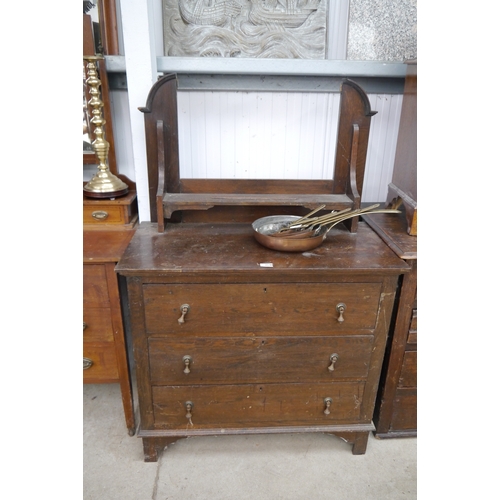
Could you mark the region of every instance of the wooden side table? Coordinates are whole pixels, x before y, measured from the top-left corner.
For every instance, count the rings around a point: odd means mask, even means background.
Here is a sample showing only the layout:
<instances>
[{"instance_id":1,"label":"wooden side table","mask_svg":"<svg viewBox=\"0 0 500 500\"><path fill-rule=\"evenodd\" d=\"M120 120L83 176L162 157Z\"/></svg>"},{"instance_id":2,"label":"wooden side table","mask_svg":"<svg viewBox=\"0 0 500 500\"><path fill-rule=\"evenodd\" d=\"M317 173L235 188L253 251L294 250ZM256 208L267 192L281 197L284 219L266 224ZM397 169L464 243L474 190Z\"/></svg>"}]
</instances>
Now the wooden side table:
<instances>
[{"instance_id":1,"label":"wooden side table","mask_svg":"<svg viewBox=\"0 0 500 500\"><path fill-rule=\"evenodd\" d=\"M130 435L135 435L135 423L130 372L129 368L118 277L114 269L135 231L137 223L137 211L136 194L134 192L116 200L84 200L83 249L83 383L120 383L126 424Z\"/></svg>"},{"instance_id":2,"label":"wooden side table","mask_svg":"<svg viewBox=\"0 0 500 500\"><path fill-rule=\"evenodd\" d=\"M375 216L363 216L363 218L388 246L411 267L411 271L402 276L395 305L395 314L391 326L375 410L374 421L376 427L375 436L380 438L399 437L411 437L417 435L417 237L408 235L405 214L399 216L380 214Z\"/></svg>"}]
</instances>

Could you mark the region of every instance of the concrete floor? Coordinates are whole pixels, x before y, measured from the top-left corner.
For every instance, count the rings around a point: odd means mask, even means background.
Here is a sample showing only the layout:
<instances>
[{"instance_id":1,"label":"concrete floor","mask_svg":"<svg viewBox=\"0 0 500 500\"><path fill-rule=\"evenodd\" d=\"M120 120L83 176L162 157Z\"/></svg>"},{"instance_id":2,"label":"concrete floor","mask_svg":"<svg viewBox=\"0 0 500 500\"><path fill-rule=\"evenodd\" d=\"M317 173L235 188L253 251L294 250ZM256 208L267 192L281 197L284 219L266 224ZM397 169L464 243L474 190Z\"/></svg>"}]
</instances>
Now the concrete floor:
<instances>
[{"instance_id":1,"label":"concrete floor","mask_svg":"<svg viewBox=\"0 0 500 500\"><path fill-rule=\"evenodd\" d=\"M84 410L83 421L83 499L88 500L224 500L228 499L289 500L386 500L417 499L417 438L380 440L370 435L366 455L352 456L351 446L334 436L323 434L293 434L201 437L180 440L168 447L156 463L145 463L143 459L142 440L128 435L123 415L119 384L83 385Z\"/></svg>"}]
</instances>

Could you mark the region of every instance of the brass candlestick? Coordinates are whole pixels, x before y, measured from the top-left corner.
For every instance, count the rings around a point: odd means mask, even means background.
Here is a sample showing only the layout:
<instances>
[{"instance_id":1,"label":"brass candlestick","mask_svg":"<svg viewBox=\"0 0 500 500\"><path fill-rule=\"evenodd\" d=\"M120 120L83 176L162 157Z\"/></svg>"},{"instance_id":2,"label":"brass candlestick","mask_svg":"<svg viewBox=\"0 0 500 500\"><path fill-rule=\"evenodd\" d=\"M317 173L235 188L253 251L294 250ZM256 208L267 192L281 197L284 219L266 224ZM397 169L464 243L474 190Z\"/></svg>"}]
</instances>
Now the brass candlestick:
<instances>
[{"instance_id":1,"label":"brass candlestick","mask_svg":"<svg viewBox=\"0 0 500 500\"><path fill-rule=\"evenodd\" d=\"M93 108L91 113L92 117L90 121L95 127L94 131L95 139L92 143L93 148L99 161L98 171L91 180L84 187L84 195L88 197L99 198L112 198L124 195L128 192L128 185L110 171L108 164L108 154L110 145L105 139L104 126L106 122L102 114L102 109L104 104L100 97L100 92L99 88L101 84L97 70L97 61L104 58L101 56L84 56L84 59L87 63L87 71L88 77L86 82L89 87L89 92L91 96L88 105Z\"/></svg>"}]
</instances>

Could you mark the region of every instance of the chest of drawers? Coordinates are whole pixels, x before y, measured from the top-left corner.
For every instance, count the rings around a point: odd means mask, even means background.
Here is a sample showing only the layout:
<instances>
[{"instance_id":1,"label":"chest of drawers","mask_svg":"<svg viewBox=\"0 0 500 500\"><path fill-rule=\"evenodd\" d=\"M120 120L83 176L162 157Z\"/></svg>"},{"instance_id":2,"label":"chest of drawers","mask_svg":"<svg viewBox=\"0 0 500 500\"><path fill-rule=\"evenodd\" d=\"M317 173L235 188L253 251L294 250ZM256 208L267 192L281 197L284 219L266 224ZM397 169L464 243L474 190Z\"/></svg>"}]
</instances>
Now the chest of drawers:
<instances>
[{"instance_id":1,"label":"chest of drawers","mask_svg":"<svg viewBox=\"0 0 500 500\"><path fill-rule=\"evenodd\" d=\"M353 444L353 454L365 453L369 431L373 430L372 416L398 277L409 269L377 236L366 224L360 223L357 234L335 227L321 246L310 252L291 254L268 250L254 241L250 224L169 224L164 233L158 233L156 224L142 223L116 268L117 272L126 276L137 379L140 419L138 434L143 440L146 461L156 461L159 450L180 437L207 435L294 432L321 432L335 434Z\"/></svg>"},{"instance_id":2,"label":"chest of drawers","mask_svg":"<svg viewBox=\"0 0 500 500\"><path fill-rule=\"evenodd\" d=\"M131 193L114 205L110 199L100 202L84 201L83 248L83 382L92 384L101 383L120 383L126 425L131 436L135 433L135 421L133 405L132 387L128 361L123 315L120 284L114 268L131 239L136 228L137 214L126 224L94 217L94 222L87 221L84 209L90 205L97 214L110 213L117 210L136 211L135 205L131 206L135 199L135 193Z\"/></svg>"},{"instance_id":3,"label":"chest of drawers","mask_svg":"<svg viewBox=\"0 0 500 500\"><path fill-rule=\"evenodd\" d=\"M396 217L389 217L385 215L365 217L366 221L396 254L410 266L411 270L401 278L396 298L395 317L391 325L374 416L376 431L375 435L380 438L401 437L415 437L417 433L417 236L408 235L406 217L402 214Z\"/></svg>"}]
</instances>

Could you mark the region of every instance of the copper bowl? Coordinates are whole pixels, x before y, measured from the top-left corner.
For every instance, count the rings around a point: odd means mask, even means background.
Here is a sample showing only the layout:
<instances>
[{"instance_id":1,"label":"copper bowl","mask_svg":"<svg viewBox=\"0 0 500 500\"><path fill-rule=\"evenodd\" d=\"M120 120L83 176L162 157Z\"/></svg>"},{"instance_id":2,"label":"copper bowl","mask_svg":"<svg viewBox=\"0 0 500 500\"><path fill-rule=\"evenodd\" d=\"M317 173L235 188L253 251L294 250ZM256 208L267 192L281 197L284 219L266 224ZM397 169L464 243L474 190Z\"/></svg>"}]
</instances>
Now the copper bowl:
<instances>
[{"instance_id":1,"label":"copper bowl","mask_svg":"<svg viewBox=\"0 0 500 500\"><path fill-rule=\"evenodd\" d=\"M259 243L268 248L274 250L290 252L301 252L313 249L319 246L325 240L328 228L324 225L318 235L312 237L298 238L271 236L292 221L302 218L298 216L286 215L277 215L275 216L269 216L258 219L252 223L253 232L255 238Z\"/></svg>"}]
</instances>

